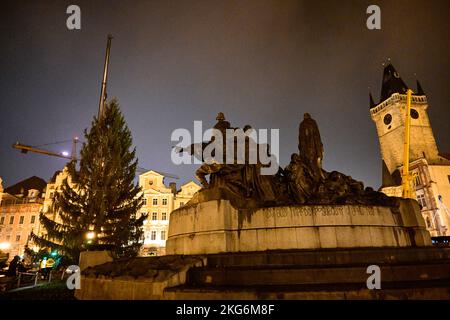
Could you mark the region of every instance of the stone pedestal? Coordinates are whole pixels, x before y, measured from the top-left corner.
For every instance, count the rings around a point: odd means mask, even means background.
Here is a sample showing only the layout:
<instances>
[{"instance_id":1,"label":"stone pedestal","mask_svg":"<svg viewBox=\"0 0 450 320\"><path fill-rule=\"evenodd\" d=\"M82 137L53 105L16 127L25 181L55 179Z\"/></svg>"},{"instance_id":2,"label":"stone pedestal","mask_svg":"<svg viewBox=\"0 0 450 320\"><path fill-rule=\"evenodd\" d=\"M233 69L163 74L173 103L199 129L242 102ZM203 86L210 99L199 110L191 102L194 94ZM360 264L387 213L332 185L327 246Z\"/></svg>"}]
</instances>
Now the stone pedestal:
<instances>
[{"instance_id":1,"label":"stone pedestal","mask_svg":"<svg viewBox=\"0 0 450 320\"><path fill-rule=\"evenodd\" d=\"M110 251L84 251L80 253L79 264L81 272L89 267L91 267L96 266L104 263L113 261L113 259L112 255Z\"/></svg>"},{"instance_id":2,"label":"stone pedestal","mask_svg":"<svg viewBox=\"0 0 450 320\"><path fill-rule=\"evenodd\" d=\"M272 207L252 210L239 210L233 207L228 200L212 200L183 207L172 212L166 249L167 254L207 254L229 252L263 251L267 250L290 249L350 248L361 247L392 247L431 246L431 240L416 201L402 199L399 207L390 207L359 205L319 205Z\"/></svg>"}]
</instances>

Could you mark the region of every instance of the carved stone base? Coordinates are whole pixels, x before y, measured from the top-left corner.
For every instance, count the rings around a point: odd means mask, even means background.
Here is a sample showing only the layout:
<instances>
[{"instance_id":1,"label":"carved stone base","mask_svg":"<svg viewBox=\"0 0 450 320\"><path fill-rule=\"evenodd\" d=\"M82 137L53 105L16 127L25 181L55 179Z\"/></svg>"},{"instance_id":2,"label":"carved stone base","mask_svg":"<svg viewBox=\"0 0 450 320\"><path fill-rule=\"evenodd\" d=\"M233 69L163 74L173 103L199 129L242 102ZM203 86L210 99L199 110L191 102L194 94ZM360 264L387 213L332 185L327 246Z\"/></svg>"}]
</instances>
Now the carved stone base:
<instances>
[{"instance_id":1,"label":"carved stone base","mask_svg":"<svg viewBox=\"0 0 450 320\"><path fill-rule=\"evenodd\" d=\"M205 202L197 202L174 211L171 215L166 250L167 254L199 254L231 252L259 251L285 249L353 248L358 247L394 247L431 246L431 240L418 206L414 200L400 200L400 207L389 207L358 205L319 205L272 207L249 210L237 209L227 200L213 200Z\"/></svg>"}]
</instances>

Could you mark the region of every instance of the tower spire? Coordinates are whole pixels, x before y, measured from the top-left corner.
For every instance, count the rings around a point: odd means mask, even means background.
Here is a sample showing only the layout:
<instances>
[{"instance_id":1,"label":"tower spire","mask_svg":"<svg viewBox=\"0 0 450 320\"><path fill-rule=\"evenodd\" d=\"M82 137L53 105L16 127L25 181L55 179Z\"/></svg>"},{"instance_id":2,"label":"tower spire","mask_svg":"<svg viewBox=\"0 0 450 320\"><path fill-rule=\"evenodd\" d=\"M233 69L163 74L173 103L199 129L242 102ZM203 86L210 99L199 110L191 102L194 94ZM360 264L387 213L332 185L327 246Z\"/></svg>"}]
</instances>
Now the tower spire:
<instances>
[{"instance_id":1,"label":"tower spire","mask_svg":"<svg viewBox=\"0 0 450 320\"><path fill-rule=\"evenodd\" d=\"M371 92L369 92L369 102L370 108L371 110L374 106L375 107L376 104L375 103Z\"/></svg>"},{"instance_id":2,"label":"tower spire","mask_svg":"<svg viewBox=\"0 0 450 320\"><path fill-rule=\"evenodd\" d=\"M418 95L425 95L425 93L419 81L420 80L416 80L417 94Z\"/></svg>"},{"instance_id":3,"label":"tower spire","mask_svg":"<svg viewBox=\"0 0 450 320\"><path fill-rule=\"evenodd\" d=\"M389 62L384 69L383 75L381 95L380 102L381 102L389 98L392 94L397 93L406 94L408 87L402 79L397 71L391 63Z\"/></svg>"}]
</instances>

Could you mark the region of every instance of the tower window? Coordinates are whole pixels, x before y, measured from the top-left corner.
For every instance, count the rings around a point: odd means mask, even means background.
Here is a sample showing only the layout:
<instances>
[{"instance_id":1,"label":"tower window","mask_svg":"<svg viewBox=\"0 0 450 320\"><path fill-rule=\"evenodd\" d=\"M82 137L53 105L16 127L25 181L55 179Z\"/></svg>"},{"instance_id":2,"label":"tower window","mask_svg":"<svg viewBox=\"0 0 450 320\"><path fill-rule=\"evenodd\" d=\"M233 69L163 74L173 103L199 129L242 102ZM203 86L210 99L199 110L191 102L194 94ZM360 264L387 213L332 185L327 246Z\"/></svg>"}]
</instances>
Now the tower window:
<instances>
[{"instance_id":1,"label":"tower window","mask_svg":"<svg viewBox=\"0 0 450 320\"><path fill-rule=\"evenodd\" d=\"M427 206L425 198L425 195L423 194L417 194L417 200L419 204L420 204L422 208L426 208Z\"/></svg>"},{"instance_id":2,"label":"tower window","mask_svg":"<svg viewBox=\"0 0 450 320\"><path fill-rule=\"evenodd\" d=\"M450 175L448 175L448 180L450 184Z\"/></svg>"},{"instance_id":3,"label":"tower window","mask_svg":"<svg viewBox=\"0 0 450 320\"><path fill-rule=\"evenodd\" d=\"M386 114L384 117L383 122L386 124L384 125L389 125L392 121L392 115L390 114Z\"/></svg>"},{"instance_id":4,"label":"tower window","mask_svg":"<svg viewBox=\"0 0 450 320\"><path fill-rule=\"evenodd\" d=\"M419 117L419 113L414 109L411 109L410 112L411 118L416 119L420 118Z\"/></svg>"}]
</instances>

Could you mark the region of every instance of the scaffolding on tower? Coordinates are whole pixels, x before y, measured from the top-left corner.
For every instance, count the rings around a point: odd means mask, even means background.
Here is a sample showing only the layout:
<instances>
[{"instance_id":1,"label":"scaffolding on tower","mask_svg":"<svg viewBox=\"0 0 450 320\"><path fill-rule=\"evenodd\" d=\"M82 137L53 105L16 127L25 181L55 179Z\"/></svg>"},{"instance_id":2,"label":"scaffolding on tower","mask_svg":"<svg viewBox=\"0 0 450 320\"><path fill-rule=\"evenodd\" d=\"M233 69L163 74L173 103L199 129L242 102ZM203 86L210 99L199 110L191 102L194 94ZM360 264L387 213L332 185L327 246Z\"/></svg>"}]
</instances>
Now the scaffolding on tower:
<instances>
[{"instance_id":1,"label":"scaffolding on tower","mask_svg":"<svg viewBox=\"0 0 450 320\"><path fill-rule=\"evenodd\" d=\"M410 117L412 89L407 89L407 100L405 114L405 122L404 145L404 151L403 156L404 154L402 173L402 198L414 198L411 185L411 176L409 171L409 167L410 139L410 131L411 115Z\"/></svg>"}]
</instances>

